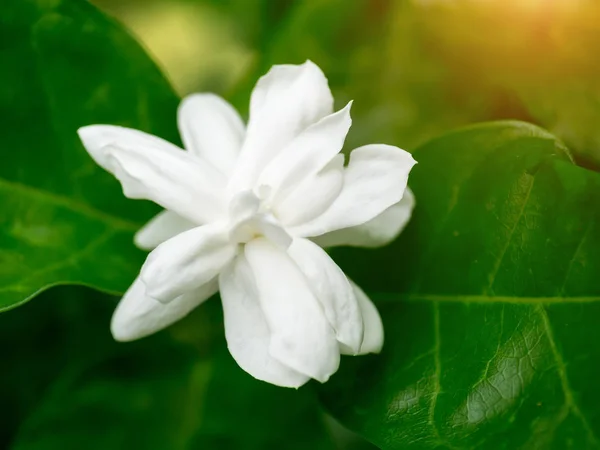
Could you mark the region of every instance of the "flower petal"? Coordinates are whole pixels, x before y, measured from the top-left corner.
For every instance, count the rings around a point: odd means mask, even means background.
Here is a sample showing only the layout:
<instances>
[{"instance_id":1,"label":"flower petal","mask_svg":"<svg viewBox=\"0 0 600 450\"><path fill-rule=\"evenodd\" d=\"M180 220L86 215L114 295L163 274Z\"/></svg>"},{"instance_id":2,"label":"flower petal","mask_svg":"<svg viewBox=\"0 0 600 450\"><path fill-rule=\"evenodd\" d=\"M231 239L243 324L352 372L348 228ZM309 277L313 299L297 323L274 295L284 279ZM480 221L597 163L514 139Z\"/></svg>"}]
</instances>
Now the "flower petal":
<instances>
[{"instance_id":1,"label":"flower petal","mask_svg":"<svg viewBox=\"0 0 600 450\"><path fill-rule=\"evenodd\" d=\"M189 230L178 235L161 244L149 254L141 270L141 278L147 286L147 294L152 297L162 302L168 302L183 294L200 286L219 274L222 269L234 256L236 247L229 243L227 230L221 223L213 223Z\"/></svg>"},{"instance_id":2,"label":"flower petal","mask_svg":"<svg viewBox=\"0 0 600 450\"><path fill-rule=\"evenodd\" d=\"M231 179L230 191L235 192L252 188L261 172L276 154L280 151L307 127L333 112L333 99L323 72L311 60L301 65L276 65L265 75L259 79L252 93L250 107L250 114L245 141Z\"/></svg>"},{"instance_id":3,"label":"flower petal","mask_svg":"<svg viewBox=\"0 0 600 450\"><path fill-rule=\"evenodd\" d=\"M273 205L273 210L282 223L287 227L301 224L309 221L324 213L331 205L340 193L343 185L344 167L344 154L337 154L323 170L307 178L283 200Z\"/></svg>"},{"instance_id":4,"label":"flower petal","mask_svg":"<svg viewBox=\"0 0 600 450\"><path fill-rule=\"evenodd\" d=\"M348 280L342 271L322 248L307 239L297 238L288 249L288 253L308 280L308 284L316 298L320 301L329 322L336 332L337 340L352 349L356 355L360 351L363 339L363 321L359 305L354 291Z\"/></svg>"},{"instance_id":5,"label":"flower petal","mask_svg":"<svg viewBox=\"0 0 600 450\"><path fill-rule=\"evenodd\" d=\"M342 229L330 232L313 238L312 241L324 248L328 247L339 246L377 247L386 245L395 239L402 231L410 219L415 203L414 193L407 187L401 201L393 205L377 216L364 224L349 228Z\"/></svg>"},{"instance_id":6,"label":"flower petal","mask_svg":"<svg viewBox=\"0 0 600 450\"><path fill-rule=\"evenodd\" d=\"M258 182L259 186L264 185L269 186L275 194L275 202L282 202L292 190L308 177L315 174L325 167L342 149L347 134L352 122L350 115L351 101L344 109L325 117L305 130L278 154L267 166L260 176Z\"/></svg>"},{"instance_id":7,"label":"flower petal","mask_svg":"<svg viewBox=\"0 0 600 450\"><path fill-rule=\"evenodd\" d=\"M218 286L216 279L211 280L198 288L179 297L165 305L146 295L146 286L138 276L118 305L113 315L111 323L111 331L114 338L118 341L129 341L141 338L156 332L168 326L184 317L193 309L217 292Z\"/></svg>"},{"instance_id":8,"label":"flower petal","mask_svg":"<svg viewBox=\"0 0 600 450\"><path fill-rule=\"evenodd\" d=\"M183 99L178 110L178 125L185 147L190 153L200 156L209 162L216 168L226 175L230 174L234 166L243 142L245 131L244 123L235 109L227 102L219 96L208 93L193 94Z\"/></svg>"},{"instance_id":9,"label":"flower petal","mask_svg":"<svg viewBox=\"0 0 600 450\"><path fill-rule=\"evenodd\" d=\"M160 138L138 130L119 126L109 125L91 125L82 127L77 130L79 136L84 146L95 162L108 171L113 171L106 153L106 147L110 145L120 145L139 148L143 149L147 147L156 148L161 148L170 151L180 150L177 146Z\"/></svg>"},{"instance_id":10,"label":"flower petal","mask_svg":"<svg viewBox=\"0 0 600 450\"><path fill-rule=\"evenodd\" d=\"M256 284L252 273L244 256L240 254L219 276L220 291L223 307L226 337L229 350L233 357L241 368L257 379L280 386L297 388L306 383L310 377L299 373L281 363L269 354L269 349L271 334L260 305Z\"/></svg>"},{"instance_id":11,"label":"flower petal","mask_svg":"<svg viewBox=\"0 0 600 450\"><path fill-rule=\"evenodd\" d=\"M110 171L122 182L124 194L130 198L151 200L165 208L171 210L195 223L204 223L221 218L225 213L223 196L225 183L225 177L205 162L179 150L167 150L163 148L130 146L126 144L108 145L105 149Z\"/></svg>"},{"instance_id":12,"label":"flower petal","mask_svg":"<svg viewBox=\"0 0 600 450\"><path fill-rule=\"evenodd\" d=\"M271 333L270 354L285 365L303 374L324 382L338 369L340 357L339 350L334 331L328 322L317 299L311 291L305 278L298 267L286 253L263 238L258 238L245 245L245 254L256 281L260 303Z\"/></svg>"},{"instance_id":13,"label":"flower petal","mask_svg":"<svg viewBox=\"0 0 600 450\"><path fill-rule=\"evenodd\" d=\"M140 198L152 200L164 207L172 210L196 222L211 218L216 214L221 212L221 195L218 191L224 188L226 180L207 164L196 160L172 144L157 137L135 130L111 125L93 125L80 128L78 133L87 150L95 161L104 168L118 177L123 185L125 194L132 198ZM190 203L190 197L194 197L193 208Z\"/></svg>"},{"instance_id":14,"label":"flower petal","mask_svg":"<svg viewBox=\"0 0 600 450\"><path fill-rule=\"evenodd\" d=\"M383 347L384 339L384 333L382 321L376 307L360 287L351 280L349 280L353 288L360 307L364 326L364 338L359 354L360 355L371 353L379 353ZM340 350L342 354L356 355L353 349L340 343Z\"/></svg>"},{"instance_id":15,"label":"flower petal","mask_svg":"<svg viewBox=\"0 0 600 450\"><path fill-rule=\"evenodd\" d=\"M165 241L181 233L197 226L197 225L190 221L171 211L164 210L153 218L147 223L135 234L134 239L136 246L144 250L152 250Z\"/></svg>"},{"instance_id":16,"label":"flower petal","mask_svg":"<svg viewBox=\"0 0 600 450\"><path fill-rule=\"evenodd\" d=\"M269 212L259 211L261 204L260 199L255 195L253 191L242 191L233 196L230 202L229 215L230 239L235 242L241 243L250 241L257 235L265 236L272 242L285 249L291 244L292 238L281 225L277 219Z\"/></svg>"},{"instance_id":17,"label":"flower petal","mask_svg":"<svg viewBox=\"0 0 600 450\"><path fill-rule=\"evenodd\" d=\"M352 227L363 224L377 216L394 204L400 201L403 196L406 186L409 173L415 162L410 154L396 147L380 144L374 144L361 147L352 151L349 164L345 171L344 178L344 185L340 194L327 211L310 222L291 228L292 235L306 237L312 237L321 235L331 231Z\"/></svg>"}]
</instances>

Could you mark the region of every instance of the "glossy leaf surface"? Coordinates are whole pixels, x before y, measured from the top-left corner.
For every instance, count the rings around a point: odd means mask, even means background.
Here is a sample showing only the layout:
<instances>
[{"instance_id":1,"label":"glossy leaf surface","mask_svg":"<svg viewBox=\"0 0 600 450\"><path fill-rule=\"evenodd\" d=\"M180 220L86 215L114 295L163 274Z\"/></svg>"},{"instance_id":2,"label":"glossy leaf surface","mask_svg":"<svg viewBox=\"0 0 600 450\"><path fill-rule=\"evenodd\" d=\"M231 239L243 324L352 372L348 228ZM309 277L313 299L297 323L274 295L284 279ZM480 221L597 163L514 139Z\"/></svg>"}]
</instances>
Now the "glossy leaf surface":
<instances>
[{"instance_id":1,"label":"glossy leaf surface","mask_svg":"<svg viewBox=\"0 0 600 450\"><path fill-rule=\"evenodd\" d=\"M14 307L49 285L60 283L80 283L111 291L123 291L135 276L144 255L132 245L132 234L156 209L154 205L124 199L117 182L96 165L82 147L75 131L79 126L96 123L109 123L137 128L176 142L175 112L178 100L161 74L136 42L123 30L88 3L81 1L57 1L9 0L3 3L0 19L1 58L3 62L0 87L0 145L3 157L0 167L0 202L3 206L0 221L0 310Z\"/></svg>"},{"instance_id":2,"label":"glossy leaf surface","mask_svg":"<svg viewBox=\"0 0 600 450\"><path fill-rule=\"evenodd\" d=\"M600 175L573 165L563 145L541 129L522 123L502 122L472 127L435 139L414 152L418 163L410 179L418 204L412 222L400 238L387 249L372 251L342 249L334 254L348 272L367 289L378 302L386 330L386 343L381 356L346 359L340 372L321 391L325 404L340 420L384 449L443 449L447 448L526 449L599 448L600 413L598 409L600 366L600 280Z\"/></svg>"}]
</instances>

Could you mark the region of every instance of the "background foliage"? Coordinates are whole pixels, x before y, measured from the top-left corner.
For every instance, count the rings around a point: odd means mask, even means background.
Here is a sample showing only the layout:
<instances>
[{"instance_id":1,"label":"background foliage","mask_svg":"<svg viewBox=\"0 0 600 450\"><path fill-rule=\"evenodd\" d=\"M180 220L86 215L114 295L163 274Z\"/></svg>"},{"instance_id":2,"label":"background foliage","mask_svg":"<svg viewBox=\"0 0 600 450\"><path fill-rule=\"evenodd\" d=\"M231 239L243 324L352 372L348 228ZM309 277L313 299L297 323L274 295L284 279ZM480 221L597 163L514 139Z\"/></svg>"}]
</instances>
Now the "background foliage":
<instances>
[{"instance_id":1,"label":"background foliage","mask_svg":"<svg viewBox=\"0 0 600 450\"><path fill-rule=\"evenodd\" d=\"M0 143L3 159L0 169L0 309L7 310L36 299L0 316L0 337L3 343L0 426L0 447L15 449L126 448L153 449L373 449L336 421L382 448L600 449L599 366L600 242L600 112L598 3L591 0L226 0L97 0L94 6L82 0L7 0L0 5ZM333 258L375 298L384 318L387 339L383 355L344 359L339 373L325 386L309 385L297 391L279 389L254 380L239 369L226 352L218 301L209 302L175 327L133 344L116 344L107 327L117 298L90 288L114 294L122 292L137 273L144 255L131 244L132 233L156 211L153 205L124 199L116 182L94 165L77 140L75 128L90 123L120 124L144 130L178 143L174 114L179 96L196 91L218 91L244 112L254 80L274 63L300 63L310 57L327 73L338 105L354 98L354 124L347 147L376 141L396 144L414 152L419 163L409 181L419 203L409 229L392 245L380 250L338 249ZM512 119L453 130L468 123Z\"/></svg>"}]
</instances>

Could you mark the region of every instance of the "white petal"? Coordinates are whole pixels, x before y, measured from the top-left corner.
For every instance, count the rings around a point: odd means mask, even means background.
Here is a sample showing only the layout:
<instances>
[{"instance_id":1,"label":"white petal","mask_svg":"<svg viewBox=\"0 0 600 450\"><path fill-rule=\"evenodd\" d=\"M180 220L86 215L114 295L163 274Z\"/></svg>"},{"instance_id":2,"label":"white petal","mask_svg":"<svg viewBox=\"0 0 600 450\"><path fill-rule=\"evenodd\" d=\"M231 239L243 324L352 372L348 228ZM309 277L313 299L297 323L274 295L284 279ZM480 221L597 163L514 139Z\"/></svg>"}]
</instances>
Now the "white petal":
<instances>
[{"instance_id":1,"label":"white petal","mask_svg":"<svg viewBox=\"0 0 600 450\"><path fill-rule=\"evenodd\" d=\"M331 113L333 109L333 99L323 72L312 62L308 61L301 65L274 65L271 70L257 82L251 97L250 114L245 141L231 179L230 191L235 192L253 187L259 175L273 157L305 129Z\"/></svg>"},{"instance_id":2,"label":"white petal","mask_svg":"<svg viewBox=\"0 0 600 450\"><path fill-rule=\"evenodd\" d=\"M141 279L137 278L119 303L113 315L111 323L111 331L115 339L119 341L129 341L144 337L162 329L181 319L193 309L216 293L218 289L217 279L212 280L195 290L188 292L165 305L146 295L146 288Z\"/></svg>"},{"instance_id":3,"label":"white petal","mask_svg":"<svg viewBox=\"0 0 600 450\"><path fill-rule=\"evenodd\" d=\"M395 239L402 231L410 219L415 203L414 193L407 187L401 201L393 205L377 216L364 224L349 228L342 229L330 232L314 238L312 240L322 247L345 246L370 247L377 247L386 245Z\"/></svg>"},{"instance_id":4,"label":"white petal","mask_svg":"<svg viewBox=\"0 0 600 450\"><path fill-rule=\"evenodd\" d=\"M223 217L225 208L223 198L225 182L225 177L209 165L181 150L166 151L165 149L153 147L131 147L119 144L118 146L109 145L105 150L111 171L122 183L124 193L128 198L148 199L196 223L204 223Z\"/></svg>"},{"instance_id":5,"label":"white petal","mask_svg":"<svg viewBox=\"0 0 600 450\"><path fill-rule=\"evenodd\" d=\"M355 354L359 352L363 341L363 323L359 305L354 291L348 280L342 271L322 248L306 239L296 238L288 250L288 253L306 277L310 288L323 307L327 319L336 332L336 337L338 341L353 349Z\"/></svg>"},{"instance_id":6,"label":"white petal","mask_svg":"<svg viewBox=\"0 0 600 450\"><path fill-rule=\"evenodd\" d=\"M173 237L198 225L190 221L171 211L164 210L153 218L147 223L135 234L134 239L135 245L144 250L152 250L160 244Z\"/></svg>"},{"instance_id":7,"label":"white petal","mask_svg":"<svg viewBox=\"0 0 600 450\"><path fill-rule=\"evenodd\" d=\"M240 243L244 243L254 239L257 235L265 237L282 248L287 249L292 242L292 238L281 225L277 219L269 212L259 210L261 206L261 200L251 191L241 191L233 197L230 203L229 213L230 221L230 239L235 242Z\"/></svg>"},{"instance_id":8,"label":"white petal","mask_svg":"<svg viewBox=\"0 0 600 450\"><path fill-rule=\"evenodd\" d=\"M245 247L245 254L256 281L260 303L271 333L270 354L282 363L303 374L324 382L338 369L340 357L339 350L333 329L329 324L319 303L310 289L305 278L298 267L286 253L262 237L248 243Z\"/></svg>"},{"instance_id":9,"label":"white petal","mask_svg":"<svg viewBox=\"0 0 600 450\"><path fill-rule=\"evenodd\" d=\"M183 99L178 110L178 125L185 147L188 151L205 159L224 174L229 175L235 164L245 135L245 126L237 111L227 102L219 96L208 93L193 94Z\"/></svg>"},{"instance_id":10,"label":"white petal","mask_svg":"<svg viewBox=\"0 0 600 450\"><path fill-rule=\"evenodd\" d=\"M226 337L229 350L233 357L241 368L256 378L279 386L297 388L306 383L310 377L299 373L284 365L269 354L270 332L259 302L257 288L252 273L244 256L240 254L219 276L220 291L223 307Z\"/></svg>"},{"instance_id":11,"label":"white petal","mask_svg":"<svg viewBox=\"0 0 600 450\"><path fill-rule=\"evenodd\" d=\"M158 137L137 130L119 126L109 125L92 125L79 128L77 132L84 146L94 161L106 170L112 171L106 152L106 147L110 145L122 145L130 147L144 148L148 147L155 148L162 148L168 151L180 150L178 147Z\"/></svg>"},{"instance_id":12,"label":"white petal","mask_svg":"<svg viewBox=\"0 0 600 450\"><path fill-rule=\"evenodd\" d=\"M343 185L344 163L344 154L338 154L332 160L323 170L307 178L292 192L283 200L273 205L273 211L283 224L288 227L301 224L309 221L324 213L331 205L340 193Z\"/></svg>"},{"instance_id":13,"label":"white petal","mask_svg":"<svg viewBox=\"0 0 600 450\"><path fill-rule=\"evenodd\" d=\"M191 229L182 233L161 244L149 254L141 270L141 277L147 287L148 295L162 302L168 302L190 290L197 288L219 274L222 269L234 256L236 248L229 243L228 232L220 223L214 223Z\"/></svg>"},{"instance_id":14,"label":"white petal","mask_svg":"<svg viewBox=\"0 0 600 450\"><path fill-rule=\"evenodd\" d=\"M222 191L226 182L225 178L209 165L190 156L177 147L159 138L136 130L111 125L93 125L80 128L78 132L85 147L95 161L104 168L115 175L122 183L125 195L134 198L148 199L193 221L200 222L213 218L222 208Z\"/></svg>"},{"instance_id":15,"label":"white petal","mask_svg":"<svg viewBox=\"0 0 600 450\"><path fill-rule=\"evenodd\" d=\"M361 147L352 151L349 164L345 171L344 178L344 185L340 194L328 210L312 221L295 227L290 230L295 236L311 237L318 236L336 230L352 227L363 224L377 216L394 204L400 201L404 193L409 173L416 162L410 154L396 147L380 144L374 144Z\"/></svg>"},{"instance_id":16,"label":"white petal","mask_svg":"<svg viewBox=\"0 0 600 450\"><path fill-rule=\"evenodd\" d=\"M246 190L238 193L232 197L229 203L229 216L231 221L235 224L246 220L258 213L261 205L261 201L257 195L251 190Z\"/></svg>"},{"instance_id":17,"label":"white petal","mask_svg":"<svg viewBox=\"0 0 600 450\"><path fill-rule=\"evenodd\" d=\"M264 185L268 186L274 190L275 202L281 202L299 184L308 177L315 174L325 167L342 149L347 134L352 123L350 113L351 101L345 108L320 120L306 129L273 159L267 166L260 176L258 182L259 186Z\"/></svg>"},{"instance_id":18,"label":"white petal","mask_svg":"<svg viewBox=\"0 0 600 450\"><path fill-rule=\"evenodd\" d=\"M268 121L282 118L271 115L276 112L283 112L287 114L285 122L292 120L291 125L295 125L299 128L303 128L332 113L333 109L333 98L329 88L327 79L320 68L309 59L302 65L274 65L267 74L259 79L251 95L250 108L250 122L257 122ZM286 111L287 106L300 106L296 111Z\"/></svg>"},{"instance_id":19,"label":"white petal","mask_svg":"<svg viewBox=\"0 0 600 450\"><path fill-rule=\"evenodd\" d=\"M357 354L379 353L383 347L384 339L384 333L382 321L376 307L364 292L351 280L349 280L353 288L360 307L364 326L364 337L360 352ZM340 343L340 349L342 354L356 354L352 349Z\"/></svg>"}]
</instances>

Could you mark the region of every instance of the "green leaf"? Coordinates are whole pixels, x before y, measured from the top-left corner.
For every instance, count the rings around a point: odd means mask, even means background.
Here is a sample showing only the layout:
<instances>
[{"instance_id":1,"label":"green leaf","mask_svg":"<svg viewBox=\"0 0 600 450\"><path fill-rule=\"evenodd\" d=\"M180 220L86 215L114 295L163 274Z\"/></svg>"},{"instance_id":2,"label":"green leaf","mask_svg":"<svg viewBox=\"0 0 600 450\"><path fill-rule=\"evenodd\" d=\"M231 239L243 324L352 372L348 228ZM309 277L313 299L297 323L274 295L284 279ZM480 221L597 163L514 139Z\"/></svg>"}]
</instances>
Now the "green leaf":
<instances>
[{"instance_id":1,"label":"green leaf","mask_svg":"<svg viewBox=\"0 0 600 450\"><path fill-rule=\"evenodd\" d=\"M342 249L333 256L377 300L384 321L386 341L382 355L344 359L340 372L322 388L322 400L338 419L384 449L443 449L472 448L499 449L600 449L600 389L597 381L600 377L600 278L600 175L573 165L564 146L545 131L523 123L501 122L467 128L432 141L415 151L416 166L410 180L418 205L408 229L389 247L376 251Z\"/></svg>"},{"instance_id":2,"label":"green leaf","mask_svg":"<svg viewBox=\"0 0 600 450\"><path fill-rule=\"evenodd\" d=\"M191 448L206 449L275 450L283 449L298 450L334 450L334 445L323 422L323 417L310 386L298 390L284 389L256 380L240 369L226 349L226 342L218 341L218 347L222 350L214 355L210 382L207 388L202 422L192 442Z\"/></svg>"},{"instance_id":3,"label":"green leaf","mask_svg":"<svg viewBox=\"0 0 600 450\"><path fill-rule=\"evenodd\" d=\"M37 324L32 332L25 327L11 330L7 337L19 343L19 359L5 368L4 375L15 382L13 388L33 389L45 378L44 389L36 389L28 402L13 400L21 410L18 430L9 448L22 450L80 448L99 449L120 448L161 449L169 448L178 449L193 436L210 368L210 360L199 356L192 347L174 342L166 332L131 344L118 344L111 338L107 325L116 300L84 288L62 287L47 291L38 301L1 318L3 322L18 321ZM61 331L43 336L43 331L53 328ZM48 362L39 355L46 355Z\"/></svg>"},{"instance_id":4,"label":"green leaf","mask_svg":"<svg viewBox=\"0 0 600 450\"><path fill-rule=\"evenodd\" d=\"M82 147L76 133L78 126L97 123L116 124L140 129L177 142L175 115L178 99L156 67L140 47L128 34L86 2L77 0L36 1L30 0L9 0L3 3L0 18L1 55L3 68L0 78L0 146L3 150L3 160L0 169L0 200L3 210L0 226L0 312L22 303L44 288L57 283L74 283L90 285L111 292L123 292L139 270L143 255L132 244L132 233L157 210L151 203L126 201L117 182L96 165Z\"/></svg>"},{"instance_id":5,"label":"green leaf","mask_svg":"<svg viewBox=\"0 0 600 450\"><path fill-rule=\"evenodd\" d=\"M111 307L113 302L90 290L81 291L70 287L58 287L42 293L36 301L8 314L0 315L0 340L7 350L2 354L2 383L0 383L0 396L3 406L0 412L0 448L7 448L12 436L21 422L35 405L53 380L69 362L90 354L87 348L84 352L79 351L80 343L87 342L93 345L95 354L104 350L97 344L104 339L107 332L107 323L103 324L104 329L95 337L88 334L92 330L98 332L97 328L90 325L94 318L108 319L99 313ZM90 301L82 302L78 293Z\"/></svg>"},{"instance_id":6,"label":"green leaf","mask_svg":"<svg viewBox=\"0 0 600 450\"><path fill-rule=\"evenodd\" d=\"M213 449L258 450L299 449L332 450L333 446L310 386L297 391L279 388L256 380L239 368L228 353L223 335L222 315L218 301L211 302L174 327L171 334L164 332L146 339L126 344L113 342L107 325L116 299L85 288L61 287L45 291L39 299L9 314L0 316L0 341L19 343L18 350L3 356L2 382L0 390L4 408L0 412L0 447L16 450L85 449L95 450L130 448L144 450Z\"/></svg>"}]
</instances>

